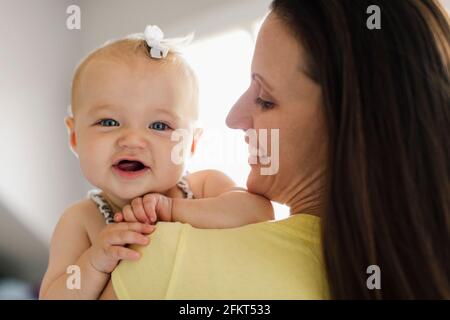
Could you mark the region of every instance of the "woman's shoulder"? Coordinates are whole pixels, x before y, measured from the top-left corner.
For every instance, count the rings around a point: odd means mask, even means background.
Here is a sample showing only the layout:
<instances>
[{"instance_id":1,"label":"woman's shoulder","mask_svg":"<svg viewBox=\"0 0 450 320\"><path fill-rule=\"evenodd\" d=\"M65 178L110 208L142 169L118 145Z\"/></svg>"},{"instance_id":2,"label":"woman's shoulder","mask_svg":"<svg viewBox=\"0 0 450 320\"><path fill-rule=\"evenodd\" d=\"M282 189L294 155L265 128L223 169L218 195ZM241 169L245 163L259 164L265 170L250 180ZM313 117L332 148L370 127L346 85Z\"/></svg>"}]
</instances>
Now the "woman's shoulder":
<instances>
[{"instance_id":1,"label":"woman's shoulder","mask_svg":"<svg viewBox=\"0 0 450 320\"><path fill-rule=\"evenodd\" d=\"M122 262L113 274L114 287L120 298L189 298L287 298L325 298L326 293L320 247L315 238L310 238L318 221L314 218L297 216L277 221L259 223L231 229L197 229L187 224L162 222L158 224L148 246L136 248L141 252L141 260L137 263ZM295 230L304 222L311 225L302 230ZM149 282L154 289L150 294L148 288ZM191 286L192 281L196 282L196 287Z\"/></svg>"},{"instance_id":2,"label":"woman's shoulder","mask_svg":"<svg viewBox=\"0 0 450 320\"><path fill-rule=\"evenodd\" d=\"M262 227L271 229L279 233L282 233L295 239L299 238L312 243L320 243L321 235L321 220L318 216L307 214L295 214L285 218L268 222L261 224Z\"/></svg>"},{"instance_id":3,"label":"woman's shoulder","mask_svg":"<svg viewBox=\"0 0 450 320\"><path fill-rule=\"evenodd\" d=\"M154 248L149 248L143 250L152 251L157 256L162 251L167 255L184 257L189 256L197 257L193 260L187 259L180 260L188 266L192 261L201 262L208 266L210 260L221 261L222 266L226 269L231 261L246 261L247 266L258 267L253 264L258 259L266 260L267 269L271 266L275 269L292 265L295 261L304 265L322 264L322 255L320 218L310 215L302 214L291 216L285 219L262 222L234 228L224 229L200 229L184 223L158 223L156 230L151 236L151 242ZM256 260L250 257L257 256Z\"/></svg>"},{"instance_id":4,"label":"woman's shoulder","mask_svg":"<svg viewBox=\"0 0 450 320\"><path fill-rule=\"evenodd\" d=\"M293 246L301 244L308 244L315 245L320 244L321 235L320 218L318 217L306 214L297 214L283 219L261 222L233 228L223 229L202 229L193 227L189 224L177 222L158 222L156 230L151 236L156 242L160 239L165 242L170 237L170 241L187 242L187 245L203 245L204 243L213 244L248 241L257 239L256 242L266 245L290 245L291 242Z\"/></svg>"},{"instance_id":5,"label":"woman's shoulder","mask_svg":"<svg viewBox=\"0 0 450 320\"><path fill-rule=\"evenodd\" d=\"M180 244L182 232L189 226L178 222L157 222L155 231L150 236L150 242L148 246L131 245L130 248L139 252L142 255L138 261L121 261L111 275L112 282L116 296L120 299L162 299L166 298L168 287L171 281L173 274L173 270L176 265L176 261L182 251Z\"/></svg>"}]
</instances>

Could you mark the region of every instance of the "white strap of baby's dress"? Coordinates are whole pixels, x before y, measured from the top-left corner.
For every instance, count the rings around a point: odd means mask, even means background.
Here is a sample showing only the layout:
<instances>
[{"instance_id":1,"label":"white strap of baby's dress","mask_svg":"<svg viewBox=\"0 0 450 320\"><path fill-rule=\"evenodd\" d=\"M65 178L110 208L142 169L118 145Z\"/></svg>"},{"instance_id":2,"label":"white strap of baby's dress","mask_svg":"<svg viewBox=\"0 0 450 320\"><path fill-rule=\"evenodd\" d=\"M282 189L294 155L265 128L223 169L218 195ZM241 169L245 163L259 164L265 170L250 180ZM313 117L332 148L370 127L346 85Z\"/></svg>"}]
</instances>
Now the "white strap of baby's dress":
<instances>
[{"instance_id":1,"label":"white strap of baby's dress","mask_svg":"<svg viewBox=\"0 0 450 320\"><path fill-rule=\"evenodd\" d=\"M96 204L99 210L102 214L105 220L106 224L109 224L114 223L114 215L113 211L111 207L104 197L100 194L100 191L96 190L92 190L88 192L88 197L93 200Z\"/></svg>"},{"instance_id":2,"label":"white strap of baby's dress","mask_svg":"<svg viewBox=\"0 0 450 320\"><path fill-rule=\"evenodd\" d=\"M187 180L187 175L184 175L177 184L177 185L184 193L187 199L193 199L194 197L193 193L191 189Z\"/></svg>"}]
</instances>

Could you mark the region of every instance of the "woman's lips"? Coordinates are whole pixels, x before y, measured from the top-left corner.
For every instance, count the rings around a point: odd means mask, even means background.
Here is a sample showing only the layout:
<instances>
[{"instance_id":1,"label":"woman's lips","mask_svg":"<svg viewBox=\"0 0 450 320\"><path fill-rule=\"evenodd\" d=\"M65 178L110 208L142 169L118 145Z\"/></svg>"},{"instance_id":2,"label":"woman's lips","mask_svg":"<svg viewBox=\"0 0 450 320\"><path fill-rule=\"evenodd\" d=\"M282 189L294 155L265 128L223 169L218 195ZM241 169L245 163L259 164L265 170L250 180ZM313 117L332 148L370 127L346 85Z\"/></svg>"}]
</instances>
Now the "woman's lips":
<instances>
[{"instance_id":1,"label":"woman's lips","mask_svg":"<svg viewBox=\"0 0 450 320\"><path fill-rule=\"evenodd\" d=\"M117 165L113 165L113 171L121 177L127 179L136 179L146 174L150 169L149 167L145 167L139 170L135 171L127 171L123 170Z\"/></svg>"}]
</instances>

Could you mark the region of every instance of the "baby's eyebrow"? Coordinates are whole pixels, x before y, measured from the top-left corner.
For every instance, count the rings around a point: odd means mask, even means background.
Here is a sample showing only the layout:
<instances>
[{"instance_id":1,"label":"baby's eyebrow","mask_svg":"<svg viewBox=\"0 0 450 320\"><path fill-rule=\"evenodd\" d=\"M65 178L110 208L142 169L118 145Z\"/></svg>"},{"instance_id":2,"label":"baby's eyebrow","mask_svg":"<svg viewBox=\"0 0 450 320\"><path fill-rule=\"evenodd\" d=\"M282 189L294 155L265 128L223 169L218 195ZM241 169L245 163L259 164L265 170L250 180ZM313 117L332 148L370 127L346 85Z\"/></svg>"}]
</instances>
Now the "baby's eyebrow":
<instances>
[{"instance_id":1,"label":"baby's eyebrow","mask_svg":"<svg viewBox=\"0 0 450 320\"><path fill-rule=\"evenodd\" d=\"M168 116L176 121L181 121L182 117L178 114L172 111L165 108L157 108L153 110L150 112L157 115L160 114L164 114ZM94 115L99 112L104 111L115 111L120 108L117 107L113 105L105 104L100 104L102 105L97 105L92 108L89 112L88 114L90 115Z\"/></svg>"},{"instance_id":2,"label":"baby's eyebrow","mask_svg":"<svg viewBox=\"0 0 450 320\"><path fill-rule=\"evenodd\" d=\"M90 109L89 114L93 114L99 112L99 111L108 110L115 110L116 108L111 105L97 105Z\"/></svg>"},{"instance_id":3,"label":"baby's eyebrow","mask_svg":"<svg viewBox=\"0 0 450 320\"><path fill-rule=\"evenodd\" d=\"M160 114L165 114L176 120L180 120L182 119L181 116L175 113L170 110L168 110L164 108L158 108L154 110L155 113Z\"/></svg>"},{"instance_id":4,"label":"baby's eyebrow","mask_svg":"<svg viewBox=\"0 0 450 320\"><path fill-rule=\"evenodd\" d=\"M108 104L97 104L92 107L94 108L91 108L91 112L103 110L108 109L115 109L112 105Z\"/></svg>"}]
</instances>

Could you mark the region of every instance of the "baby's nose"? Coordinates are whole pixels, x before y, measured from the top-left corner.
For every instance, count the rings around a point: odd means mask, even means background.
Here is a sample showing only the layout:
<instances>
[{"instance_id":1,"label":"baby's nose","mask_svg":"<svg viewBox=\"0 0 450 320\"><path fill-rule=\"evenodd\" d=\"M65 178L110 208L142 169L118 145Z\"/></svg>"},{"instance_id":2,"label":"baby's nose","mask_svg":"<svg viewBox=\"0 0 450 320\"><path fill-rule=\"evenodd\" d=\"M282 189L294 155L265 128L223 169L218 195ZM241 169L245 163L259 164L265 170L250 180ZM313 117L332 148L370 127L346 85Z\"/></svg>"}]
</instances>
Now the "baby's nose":
<instances>
[{"instance_id":1,"label":"baby's nose","mask_svg":"<svg viewBox=\"0 0 450 320\"><path fill-rule=\"evenodd\" d=\"M147 146L147 142L146 137L142 132L135 130L130 130L128 131L123 133L119 139L118 142L119 147L124 148L144 148Z\"/></svg>"}]
</instances>

